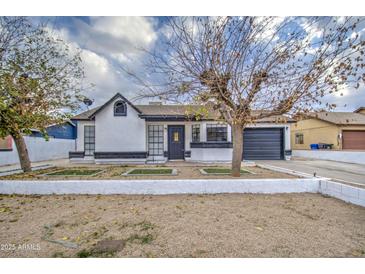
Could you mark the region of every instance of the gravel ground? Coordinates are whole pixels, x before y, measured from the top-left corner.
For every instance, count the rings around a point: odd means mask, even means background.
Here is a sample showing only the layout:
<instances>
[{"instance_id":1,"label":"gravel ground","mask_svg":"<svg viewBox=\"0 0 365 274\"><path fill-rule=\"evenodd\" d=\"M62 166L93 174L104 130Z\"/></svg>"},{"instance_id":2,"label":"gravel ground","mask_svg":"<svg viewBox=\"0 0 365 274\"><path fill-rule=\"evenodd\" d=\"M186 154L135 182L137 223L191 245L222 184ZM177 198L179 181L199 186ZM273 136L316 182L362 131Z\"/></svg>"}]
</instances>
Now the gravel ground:
<instances>
[{"instance_id":1,"label":"gravel ground","mask_svg":"<svg viewBox=\"0 0 365 274\"><path fill-rule=\"evenodd\" d=\"M272 171L254 166L252 167L242 167L252 172L252 174L248 173L242 174L241 177L233 177L229 175L202 175L199 170L200 169L206 167L216 167L218 166L210 165L194 164L174 165L168 164L166 165L153 166L151 165L127 166L110 166L92 165L59 167L36 171L25 174L18 174L0 177L0 180L20 180L24 179L31 180L44 180L77 179L87 180L94 179L120 179L125 180L148 179L227 179L237 179L251 179L274 178L298 178L294 176L282 173ZM152 176L122 176L123 173L134 168L176 168L178 172L177 176L170 175L170 176L163 175L163 176L156 175ZM44 176L44 174L53 172L65 169L100 169L104 171L94 176ZM227 165L221 165L218 167L227 167Z\"/></svg>"},{"instance_id":2,"label":"gravel ground","mask_svg":"<svg viewBox=\"0 0 365 274\"><path fill-rule=\"evenodd\" d=\"M137 196L117 195L104 196L86 195L42 196L0 196L0 257L86 257L90 256L111 257L365 257L365 208L347 204L341 201L316 194L284 194L276 195L220 194L218 195L195 195ZM94 247L97 241L106 240L121 240L126 244L122 250L114 252L95 253ZM51 242L47 240L59 240L79 245L74 249L65 247L58 243Z\"/></svg>"}]
</instances>

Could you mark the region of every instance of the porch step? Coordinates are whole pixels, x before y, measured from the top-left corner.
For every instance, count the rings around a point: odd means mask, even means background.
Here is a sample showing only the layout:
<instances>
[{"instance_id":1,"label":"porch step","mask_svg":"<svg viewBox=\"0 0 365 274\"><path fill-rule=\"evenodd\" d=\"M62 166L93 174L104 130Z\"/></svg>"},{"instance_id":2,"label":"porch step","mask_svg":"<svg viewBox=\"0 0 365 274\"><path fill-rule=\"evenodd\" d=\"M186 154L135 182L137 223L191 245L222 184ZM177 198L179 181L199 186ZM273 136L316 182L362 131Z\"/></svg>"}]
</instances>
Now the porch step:
<instances>
[{"instance_id":1,"label":"porch step","mask_svg":"<svg viewBox=\"0 0 365 274\"><path fill-rule=\"evenodd\" d=\"M150 160L146 161L146 164L164 164L168 161L159 160L153 161L154 160Z\"/></svg>"}]
</instances>

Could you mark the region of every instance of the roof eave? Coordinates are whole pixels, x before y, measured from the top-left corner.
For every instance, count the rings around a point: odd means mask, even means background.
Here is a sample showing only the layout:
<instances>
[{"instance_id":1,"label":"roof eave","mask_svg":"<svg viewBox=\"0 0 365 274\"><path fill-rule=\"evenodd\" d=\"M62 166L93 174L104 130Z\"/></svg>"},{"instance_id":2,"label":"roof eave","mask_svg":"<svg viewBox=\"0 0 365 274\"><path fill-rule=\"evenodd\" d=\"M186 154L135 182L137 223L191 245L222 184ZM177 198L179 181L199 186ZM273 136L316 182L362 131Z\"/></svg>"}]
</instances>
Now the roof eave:
<instances>
[{"instance_id":1,"label":"roof eave","mask_svg":"<svg viewBox=\"0 0 365 274\"><path fill-rule=\"evenodd\" d=\"M212 121L215 119L203 118L197 119L196 116L188 117L190 116L182 115L156 115L140 114L139 117L146 120L147 121L188 121Z\"/></svg>"},{"instance_id":2,"label":"roof eave","mask_svg":"<svg viewBox=\"0 0 365 274\"><path fill-rule=\"evenodd\" d=\"M332 124L338 126L364 126L365 124L353 123L339 123L331 121L324 119L322 119L318 117L313 117L311 118L316 119Z\"/></svg>"},{"instance_id":3,"label":"roof eave","mask_svg":"<svg viewBox=\"0 0 365 274\"><path fill-rule=\"evenodd\" d=\"M365 124L358 124L348 123L346 124L340 123L335 125L342 126L365 126Z\"/></svg>"},{"instance_id":4,"label":"roof eave","mask_svg":"<svg viewBox=\"0 0 365 274\"><path fill-rule=\"evenodd\" d=\"M72 120L79 121L88 121L95 120L93 116L93 118L88 117L90 118L71 118Z\"/></svg>"}]
</instances>

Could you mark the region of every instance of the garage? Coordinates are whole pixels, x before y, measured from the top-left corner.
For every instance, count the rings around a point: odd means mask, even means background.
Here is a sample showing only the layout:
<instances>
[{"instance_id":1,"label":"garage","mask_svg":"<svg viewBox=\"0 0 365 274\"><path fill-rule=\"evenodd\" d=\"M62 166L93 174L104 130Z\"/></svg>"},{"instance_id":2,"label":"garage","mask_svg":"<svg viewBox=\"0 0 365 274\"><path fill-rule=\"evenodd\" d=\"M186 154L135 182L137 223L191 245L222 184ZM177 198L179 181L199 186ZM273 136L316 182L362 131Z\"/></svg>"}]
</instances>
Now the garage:
<instances>
[{"instance_id":1,"label":"garage","mask_svg":"<svg viewBox=\"0 0 365 274\"><path fill-rule=\"evenodd\" d=\"M283 132L283 128L247 128L244 130L243 139L244 139L243 158L245 160L279 160L284 159L284 154L283 147L284 149Z\"/></svg>"},{"instance_id":2,"label":"garage","mask_svg":"<svg viewBox=\"0 0 365 274\"><path fill-rule=\"evenodd\" d=\"M365 131L347 130L349 131L343 131L342 135L343 143L343 149L363 150L365 150Z\"/></svg>"}]
</instances>

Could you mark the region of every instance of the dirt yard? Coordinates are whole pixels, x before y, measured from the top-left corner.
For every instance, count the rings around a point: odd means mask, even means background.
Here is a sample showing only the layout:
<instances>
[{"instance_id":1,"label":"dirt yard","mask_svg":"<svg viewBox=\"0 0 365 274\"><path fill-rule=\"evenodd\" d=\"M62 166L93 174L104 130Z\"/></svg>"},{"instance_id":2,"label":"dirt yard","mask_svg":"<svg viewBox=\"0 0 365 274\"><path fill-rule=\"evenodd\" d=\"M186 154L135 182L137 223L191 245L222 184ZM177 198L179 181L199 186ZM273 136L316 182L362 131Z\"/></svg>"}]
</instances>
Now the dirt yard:
<instances>
[{"instance_id":1,"label":"dirt yard","mask_svg":"<svg viewBox=\"0 0 365 274\"><path fill-rule=\"evenodd\" d=\"M200 169L206 167L222 167L227 168L227 165L213 166L215 165L191 164L184 163L180 164L175 164L173 165L169 164L156 166L150 165L126 166L120 166L116 165L112 166L96 165L82 165L84 166L71 165L63 167L58 167L35 171L25 174L18 174L0 177L0 180L12 179L16 180L20 180L24 179L29 180L49 180L72 179L92 180L99 179L120 179L125 180L148 179L229 179L235 179L238 177L233 177L229 175L202 175L199 170ZM238 178L245 179L279 178L297 178L294 176L277 172L253 166L254 167L242 167L251 172L243 174ZM122 176L123 173L134 168L173 168L177 169L178 173L177 175L168 175L140 176ZM102 170L102 172L94 176L46 176L43 174L64 170L66 169L80 169L78 170L93 169Z\"/></svg>"},{"instance_id":2,"label":"dirt yard","mask_svg":"<svg viewBox=\"0 0 365 274\"><path fill-rule=\"evenodd\" d=\"M0 257L365 257L365 209L316 194L245 195L241 194L220 194L212 195L128 196L124 195L96 196L0 196ZM108 242L99 242L102 240L113 240Z\"/></svg>"}]
</instances>

